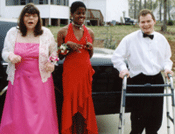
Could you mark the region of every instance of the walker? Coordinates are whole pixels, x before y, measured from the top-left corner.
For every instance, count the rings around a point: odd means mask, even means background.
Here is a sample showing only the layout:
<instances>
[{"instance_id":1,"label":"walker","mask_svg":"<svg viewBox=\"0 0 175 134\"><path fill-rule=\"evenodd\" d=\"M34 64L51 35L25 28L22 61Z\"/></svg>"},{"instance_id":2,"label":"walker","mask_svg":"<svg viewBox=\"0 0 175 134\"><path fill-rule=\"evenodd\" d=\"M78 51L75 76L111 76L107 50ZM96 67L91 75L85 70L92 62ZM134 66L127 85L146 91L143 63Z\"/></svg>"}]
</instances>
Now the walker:
<instances>
[{"instance_id":1,"label":"walker","mask_svg":"<svg viewBox=\"0 0 175 134\"><path fill-rule=\"evenodd\" d=\"M168 73L169 81L166 77L165 80L165 84L152 84L148 83L143 85L127 85L127 76L124 77L122 84L122 90L121 103L119 117L119 126L118 128L119 134L124 134L124 116L125 111L126 97L140 97L138 96L145 97L158 97L167 96L171 96L172 100L172 111L173 117L174 118L170 117L169 110L169 104L168 97L166 97L166 105L167 121L167 134L170 134L170 120L173 124L174 130L174 134L175 134L175 125L174 121L175 113L175 98L173 83L173 79L171 75L169 74ZM154 94L148 93L127 93L127 87L165 87L166 93L152 93ZM171 92L169 92L170 90L168 89L171 89Z\"/></svg>"}]
</instances>

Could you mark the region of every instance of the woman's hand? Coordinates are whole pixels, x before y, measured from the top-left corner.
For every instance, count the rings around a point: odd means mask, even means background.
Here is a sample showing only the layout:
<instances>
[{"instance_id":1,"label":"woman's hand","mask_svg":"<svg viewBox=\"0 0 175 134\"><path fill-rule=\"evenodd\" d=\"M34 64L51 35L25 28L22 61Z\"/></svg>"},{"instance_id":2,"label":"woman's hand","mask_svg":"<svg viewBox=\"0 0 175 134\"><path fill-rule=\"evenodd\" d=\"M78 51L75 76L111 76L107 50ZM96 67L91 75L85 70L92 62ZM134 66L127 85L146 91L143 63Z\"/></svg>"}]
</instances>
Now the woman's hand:
<instances>
[{"instance_id":1,"label":"woman's hand","mask_svg":"<svg viewBox=\"0 0 175 134\"><path fill-rule=\"evenodd\" d=\"M54 71L55 67L55 65L49 62L48 61L45 65L45 68L46 72L51 72L52 73Z\"/></svg>"},{"instance_id":2,"label":"woman's hand","mask_svg":"<svg viewBox=\"0 0 175 134\"><path fill-rule=\"evenodd\" d=\"M68 46L69 47L73 50L80 53L82 52L78 49L82 49L82 45L80 44L75 43L70 41L69 41L66 43Z\"/></svg>"},{"instance_id":3,"label":"woman's hand","mask_svg":"<svg viewBox=\"0 0 175 134\"><path fill-rule=\"evenodd\" d=\"M92 43L88 42L87 37L86 39L86 45L83 47L87 50L88 50L90 57L91 58L93 54L93 47Z\"/></svg>"},{"instance_id":4,"label":"woman's hand","mask_svg":"<svg viewBox=\"0 0 175 134\"><path fill-rule=\"evenodd\" d=\"M90 50L94 49L93 48L91 43L90 42L86 42L85 49Z\"/></svg>"},{"instance_id":5,"label":"woman's hand","mask_svg":"<svg viewBox=\"0 0 175 134\"><path fill-rule=\"evenodd\" d=\"M10 61L14 64L21 62L21 56L17 55L13 54L15 53L10 53L8 57Z\"/></svg>"}]
</instances>

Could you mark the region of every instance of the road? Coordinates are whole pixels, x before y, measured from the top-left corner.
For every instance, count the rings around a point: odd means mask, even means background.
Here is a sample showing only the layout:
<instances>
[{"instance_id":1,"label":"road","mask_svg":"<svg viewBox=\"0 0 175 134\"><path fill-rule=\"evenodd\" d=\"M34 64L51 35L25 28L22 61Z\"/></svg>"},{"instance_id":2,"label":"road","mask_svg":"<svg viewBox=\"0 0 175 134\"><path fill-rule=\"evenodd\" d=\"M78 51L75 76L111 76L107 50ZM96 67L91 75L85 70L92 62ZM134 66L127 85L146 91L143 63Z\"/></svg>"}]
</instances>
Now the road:
<instances>
[{"instance_id":1,"label":"road","mask_svg":"<svg viewBox=\"0 0 175 134\"><path fill-rule=\"evenodd\" d=\"M119 114L110 114L108 115L98 115L96 116L98 129L99 133L100 134L118 134L118 128ZM158 134L167 134L167 126L166 109L166 102L165 100L167 99L164 99L164 107L163 120L162 125L159 131L158 130ZM130 126L131 126L130 117L130 113L126 113L125 120L125 130L124 134L129 134L131 129ZM173 134L173 126L171 122L170 124L171 124L170 129L170 131L171 129L170 134ZM144 134L145 134L145 132L141 133Z\"/></svg>"}]
</instances>

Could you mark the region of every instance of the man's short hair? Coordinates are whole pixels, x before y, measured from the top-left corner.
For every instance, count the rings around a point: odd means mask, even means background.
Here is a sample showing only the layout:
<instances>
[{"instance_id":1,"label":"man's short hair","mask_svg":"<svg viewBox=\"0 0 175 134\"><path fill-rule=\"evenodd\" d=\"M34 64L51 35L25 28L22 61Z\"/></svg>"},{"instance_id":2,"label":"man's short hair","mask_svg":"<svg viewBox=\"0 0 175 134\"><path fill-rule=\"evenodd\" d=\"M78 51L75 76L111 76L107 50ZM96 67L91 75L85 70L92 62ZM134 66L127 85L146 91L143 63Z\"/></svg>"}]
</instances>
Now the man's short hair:
<instances>
[{"instance_id":1,"label":"man's short hair","mask_svg":"<svg viewBox=\"0 0 175 134\"><path fill-rule=\"evenodd\" d=\"M145 15L150 14L151 15L153 20L155 21L155 18L151 10L147 9L142 9L139 13L138 18L138 22L140 22L140 16L147 16Z\"/></svg>"}]
</instances>

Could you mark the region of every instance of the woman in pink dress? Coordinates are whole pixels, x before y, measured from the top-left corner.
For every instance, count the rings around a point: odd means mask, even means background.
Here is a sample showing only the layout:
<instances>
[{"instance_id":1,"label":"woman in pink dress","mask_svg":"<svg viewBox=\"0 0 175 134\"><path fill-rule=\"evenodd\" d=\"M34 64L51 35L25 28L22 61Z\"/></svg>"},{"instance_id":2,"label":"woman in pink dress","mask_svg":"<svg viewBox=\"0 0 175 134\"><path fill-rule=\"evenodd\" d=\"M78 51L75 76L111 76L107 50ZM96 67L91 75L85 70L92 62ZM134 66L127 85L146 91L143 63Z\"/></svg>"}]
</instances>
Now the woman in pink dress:
<instances>
[{"instance_id":1,"label":"woman in pink dress","mask_svg":"<svg viewBox=\"0 0 175 134\"><path fill-rule=\"evenodd\" d=\"M53 36L50 30L42 26L39 10L31 3L25 6L22 11L19 18L18 28L14 27L10 29L7 33L5 40L3 49L2 54L3 59L8 63L7 73L9 82L3 111L2 118L0 126L0 134L58 134L58 125L56 109L55 97L53 81L51 73L53 72L54 68L57 58L57 47Z\"/></svg>"},{"instance_id":2,"label":"woman in pink dress","mask_svg":"<svg viewBox=\"0 0 175 134\"><path fill-rule=\"evenodd\" d=\"M91 65L90 59L93 53L93 48L92 46L94 38L94 35L92 30L83 25L85 19L86 11L86 7L83 2L77 1L71 4L71 14L73 18L73 22L68 25L64 27L59 31L57 36L58 46L60 46L64 43L70 48L70 52L66 56L63 66L63 97L62 117L62 121L61 125L63 129L61 130L62 134L98 134L98 130L96 120L93 102L92 97L92 78L94 71Z\"/></svg>"}]
</instances>

